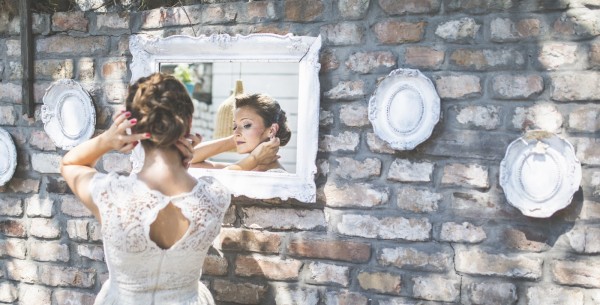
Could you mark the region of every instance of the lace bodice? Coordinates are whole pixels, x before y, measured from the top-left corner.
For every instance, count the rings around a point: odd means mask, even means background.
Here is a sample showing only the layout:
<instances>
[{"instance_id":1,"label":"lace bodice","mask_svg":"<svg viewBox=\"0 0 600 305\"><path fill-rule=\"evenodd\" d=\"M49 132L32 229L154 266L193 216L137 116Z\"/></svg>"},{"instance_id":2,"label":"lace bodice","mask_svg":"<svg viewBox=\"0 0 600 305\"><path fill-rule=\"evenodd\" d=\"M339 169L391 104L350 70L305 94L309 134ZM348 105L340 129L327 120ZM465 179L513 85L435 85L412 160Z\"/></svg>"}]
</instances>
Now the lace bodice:
<instances>
[{"instance_id":1,"label":"lace bodice","mask_svg":"<svg viewBox=\"0 0 600 305\"><path fill-rule=\"evenodd\" d=\"M117 304L121 305L146 304L160 305L173 304L205 305L214 303L208 290L199 282L206 253L219 232L224 214L230 202L230 194L219 182L209 177L200 177L194 188L189 192L173 196L168 196L151 189L134 174L127 176L121 176L114 173L106 174L97 173L90 184L93 201L98 206L102 223L102 231L105 255L109 271L109 277L96 299L95 305ZM150 227L160 211L170 203L176 206L189 221L189 226L185 234L170 249L162 249L150 239Z\"/></svg>"}]
</instances>

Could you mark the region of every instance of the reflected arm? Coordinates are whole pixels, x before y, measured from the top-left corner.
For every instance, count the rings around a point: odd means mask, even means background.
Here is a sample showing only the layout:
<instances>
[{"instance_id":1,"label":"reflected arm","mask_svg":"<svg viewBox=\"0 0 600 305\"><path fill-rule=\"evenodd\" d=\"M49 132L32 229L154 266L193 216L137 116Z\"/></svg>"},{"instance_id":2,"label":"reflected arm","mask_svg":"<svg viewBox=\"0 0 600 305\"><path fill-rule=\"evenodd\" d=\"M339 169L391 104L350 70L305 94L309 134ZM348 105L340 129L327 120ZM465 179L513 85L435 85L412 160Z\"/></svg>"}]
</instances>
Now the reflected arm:
<instances>
[{"instance_id":1,"label":"reflected arm","mask_svg":"<svg viewBox=\"0 0 600 305\"><path fill-rule=\"evenodd\" d=\"M235 149L235 143L232 136L230 136L214 140L203 142L194 147L193 157L190 163L199 163L203 162L209 158L222 153Z\"/></svg>"}]
</instances>

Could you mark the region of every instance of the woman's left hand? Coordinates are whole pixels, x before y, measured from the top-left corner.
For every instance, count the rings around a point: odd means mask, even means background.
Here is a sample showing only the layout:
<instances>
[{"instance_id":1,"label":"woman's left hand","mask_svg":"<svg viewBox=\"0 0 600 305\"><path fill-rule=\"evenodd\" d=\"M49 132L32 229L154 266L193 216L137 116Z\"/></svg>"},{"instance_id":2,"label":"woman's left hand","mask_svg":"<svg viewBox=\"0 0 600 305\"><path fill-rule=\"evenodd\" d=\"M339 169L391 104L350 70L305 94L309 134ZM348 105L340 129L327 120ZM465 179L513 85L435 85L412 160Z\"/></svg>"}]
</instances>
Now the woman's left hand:
<instances>
[{"instance_id":1,"label":"woman's left hand","mask_svg":"<svg viewBox=\"0 0 600 305\"><path fill-rule=\"evenodd\" d=\"M110 128L100 135L110 150L115 150L124 153L128 153L142 140L150 138L150 134L148 133L131 134L131 129L137 122L137 118L129 119L131 112L122 111L113 117L113 123Z\"/></svg>"},{"instance_id":2,"label":"woman's left hand","mask_svg":"<svg viewBox=\"0 0 600 305\"><path fill-rule=\"evenodd\" d=\"M194 147L201 143L202 139L201 135L196 133L195 135L189 135L185 137L180 138L175 144L177 148L180 152L182 156L182 160L183 164L186 168L189 166L194 154Z\"/></svg>"}]
</instances>

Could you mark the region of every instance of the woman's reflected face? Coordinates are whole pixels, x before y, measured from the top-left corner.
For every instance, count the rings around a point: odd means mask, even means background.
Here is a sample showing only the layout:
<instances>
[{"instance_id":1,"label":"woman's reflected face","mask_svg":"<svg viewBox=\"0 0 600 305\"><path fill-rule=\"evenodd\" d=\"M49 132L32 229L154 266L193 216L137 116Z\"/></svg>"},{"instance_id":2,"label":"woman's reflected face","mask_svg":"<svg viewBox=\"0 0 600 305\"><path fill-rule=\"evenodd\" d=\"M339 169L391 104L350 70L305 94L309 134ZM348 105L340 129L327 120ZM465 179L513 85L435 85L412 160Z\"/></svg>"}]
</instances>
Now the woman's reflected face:
<instances>
[{"instance_id":1,"label":"woman's reflected face","mask_svg":"<svg viewBox=\"0 0 600 305\"><path fill-rule=\"evenodd\" d=\"M233 133L236 146L237 152L241 154L245 153L249 153L261 143L269 139L269 129L264 125L264 121L252 107L245 107L235 108L234 114Z\"/></svg>"}]
</instances>

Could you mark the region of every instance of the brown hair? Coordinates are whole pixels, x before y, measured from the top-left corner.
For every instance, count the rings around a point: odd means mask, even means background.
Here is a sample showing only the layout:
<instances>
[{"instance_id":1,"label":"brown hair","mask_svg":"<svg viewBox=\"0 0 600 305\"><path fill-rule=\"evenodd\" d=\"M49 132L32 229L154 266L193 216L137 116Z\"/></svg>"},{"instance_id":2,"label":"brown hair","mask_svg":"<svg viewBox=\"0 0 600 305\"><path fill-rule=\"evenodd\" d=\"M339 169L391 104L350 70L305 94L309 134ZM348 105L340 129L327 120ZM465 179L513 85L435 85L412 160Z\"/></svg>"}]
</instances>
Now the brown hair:
<instances>
[{"instance_id":1,"label":"brown hair","mask_svg":"<svg viewBox=\"0 0 600 305\"><path fill-rule=\"evenodd\" d=\"M249 94L245 95L240 95L235 97L235 108L250 107L256 111L257 113L263 120L265 127L269 127L274 123L278 123L279 127L276 135L280 140L280 146L285 146L289 141L291 137L291 132L287 124L287 119L285 111L280 107L279 103L268 95L260 94Z\"/></svg>"},{"instance_id":2,"label":"brown hair","mask_svg":"<svg viewBox=\"0 0 600 305\"><path fill-rule=\"evenodd\" d=\"M139 133L149 132L152 136L149 140L142 141L145 145L149 145L157 147L167 147L175 143L180 137L184 136L190 132L190 124L194 110L192 101L183 84L171 75L160 73L155 73L149 76L141 78L129 87L128 94L126 101L126 109L132 113L131 118L135 118L138 120L136 125L132 127L132 132Z\"/></svg>"}]
</instances>

